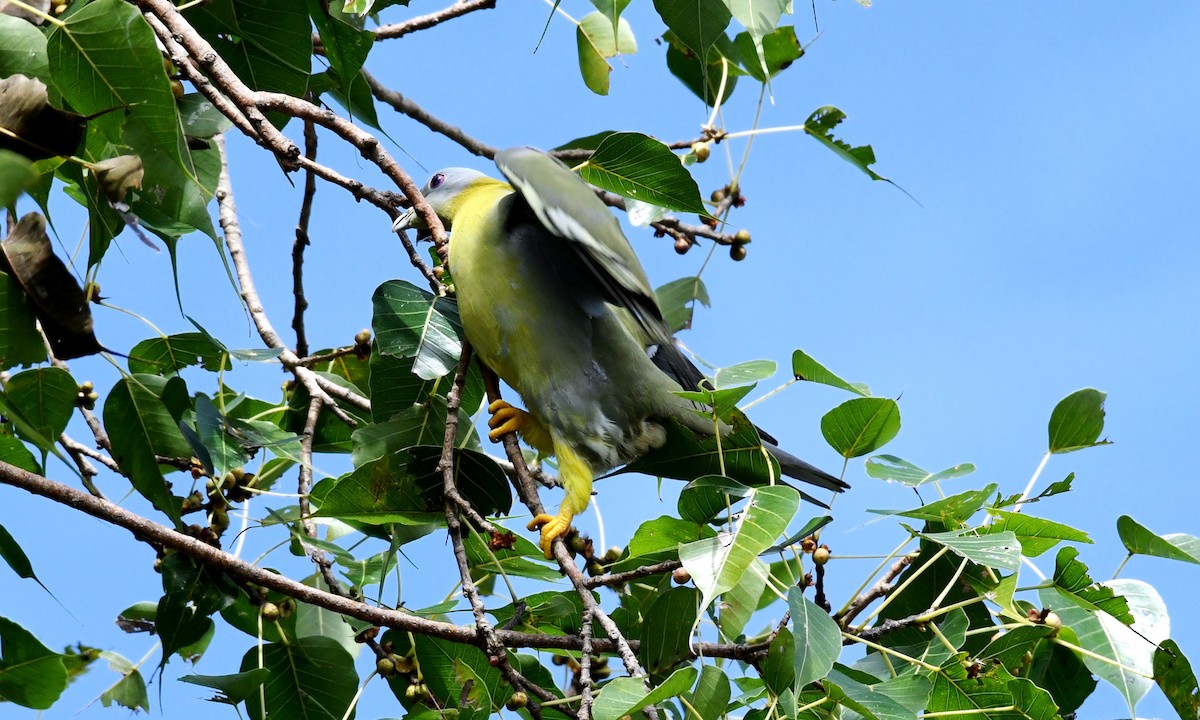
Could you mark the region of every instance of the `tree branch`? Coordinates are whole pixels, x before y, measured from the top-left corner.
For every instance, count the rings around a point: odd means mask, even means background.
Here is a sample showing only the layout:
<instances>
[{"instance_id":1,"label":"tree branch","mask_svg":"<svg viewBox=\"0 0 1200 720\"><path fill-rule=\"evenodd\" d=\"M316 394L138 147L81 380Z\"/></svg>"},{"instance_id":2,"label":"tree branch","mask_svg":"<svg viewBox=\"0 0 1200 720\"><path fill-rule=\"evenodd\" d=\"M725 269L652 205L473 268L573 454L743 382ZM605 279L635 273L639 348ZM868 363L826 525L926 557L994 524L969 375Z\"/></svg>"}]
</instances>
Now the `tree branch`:
<instances>
[{"instance_id":1,"label":"tree branch","mask_svg":"<svg viewBox=\"0 0 1200 720\"><path fill-rule=\"evenodd\" d=\"M416 17L401 23L387 24L381 26L375 30L376 40L393 39L398 38L410 33L430 28L447 21L478 10L495 8L496 0L460 0L454 4L434 13Z\"/></svg>"}]
</instances>

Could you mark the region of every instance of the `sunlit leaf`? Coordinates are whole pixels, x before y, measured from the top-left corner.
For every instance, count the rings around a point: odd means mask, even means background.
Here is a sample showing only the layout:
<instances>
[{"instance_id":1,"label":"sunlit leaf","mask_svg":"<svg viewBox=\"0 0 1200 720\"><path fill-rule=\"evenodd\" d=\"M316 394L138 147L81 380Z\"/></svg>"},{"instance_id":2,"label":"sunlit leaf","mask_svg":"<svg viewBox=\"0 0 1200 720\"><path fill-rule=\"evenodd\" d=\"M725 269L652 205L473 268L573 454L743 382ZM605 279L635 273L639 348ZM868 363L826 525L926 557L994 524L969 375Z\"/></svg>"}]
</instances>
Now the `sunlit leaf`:
<instances>
[{"instance_id":1,"label":"sunlit leaf","mask_svg":"<svg viewBox=\"0 0 1200 720\"><path fill-rule=\"evenodd\" d=\"M674 153L662 142L640 133L618 132L607 136L580 170L580 175L586 182L621 195L682 212L706 214L696 182Z\"/></svg>"},{"instance_id":2,"label":"sunlit leaf","mask_svg":"<svg viewBox=\"0 0 1200 720\"><path fill-rule=\"evenodd\" d=\"M595 699L592 716L594 720L618 720L625 715L632 715L643 708L683 694L695 683L698 673L695 667L685 667L676 671L656 687L648 691L645 686L645 679L625 677L615 679L604 686Z\"/></svg>"},{"instance_id":3,"label":"sunlit leaf","mask_svg":"<svg viewBox=\"0 0 1200 720\"><path fill-rule=\"evenodd\" d=\"M824 415L821 421L821 430L826 440L838 453L847 458L857 457L873 451L891 441L899 432L901 423L898 405L893 400L885 398L864 398L846 401Z\"/></svg>"},{"instance_id":4,"label":"sunlit leaf","mask_svg":"<svg viewBox=\"0 0 1200 720\"><path fill-rule=\"evenodd\" d=\"M1065 453L1109 443L1098 439L1103 431L1105 413L1103 405L1107 394L1091 388L1085 388L1069 395L1058 403L1052 413L1049 424L1049 452L1054 453Z\"/></svg>"}]
</instances>

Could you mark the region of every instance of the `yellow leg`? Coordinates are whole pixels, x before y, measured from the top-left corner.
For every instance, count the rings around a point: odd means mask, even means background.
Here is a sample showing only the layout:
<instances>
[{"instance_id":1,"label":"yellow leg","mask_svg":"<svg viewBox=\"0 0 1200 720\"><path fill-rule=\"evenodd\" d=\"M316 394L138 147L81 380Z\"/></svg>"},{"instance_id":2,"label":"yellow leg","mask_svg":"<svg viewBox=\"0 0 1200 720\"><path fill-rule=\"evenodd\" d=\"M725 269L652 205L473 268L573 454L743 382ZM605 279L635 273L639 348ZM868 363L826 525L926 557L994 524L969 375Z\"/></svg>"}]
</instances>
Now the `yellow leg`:
<instances>
[{"instance_id":1,"label":"yellow leg","mask_svg":"<svg viewBox=\"0 0 1200 720\"><path fill-rule=\"evenodd\" d=\"M550 434L538 420L527 412L515 407L503 400L497 400L489 405L488 411L491 415L488 424L490 429L488 435L491 442L499 442L502 436L509 432L516 432L530 445L543 454L554 454L554 444Z\"/></svg>"},{"instance_id":2,"label":"yellow leg","mask_svg":"<svg viewBox=\"0 0 1200 720\"><path fill-rule=\"evenodd\" d=\"M540 546L548 559L552 557L551 550L551 543L569 530L573 517L586 509L591 497L593 474L590 465L567 445L560 441L555 441L554 446L558 461L559 475L567 494L560 505L558 513L553 516L543 513L536 516L528 525L529 530L540 529Z\"/></svg>"}]
</instances>

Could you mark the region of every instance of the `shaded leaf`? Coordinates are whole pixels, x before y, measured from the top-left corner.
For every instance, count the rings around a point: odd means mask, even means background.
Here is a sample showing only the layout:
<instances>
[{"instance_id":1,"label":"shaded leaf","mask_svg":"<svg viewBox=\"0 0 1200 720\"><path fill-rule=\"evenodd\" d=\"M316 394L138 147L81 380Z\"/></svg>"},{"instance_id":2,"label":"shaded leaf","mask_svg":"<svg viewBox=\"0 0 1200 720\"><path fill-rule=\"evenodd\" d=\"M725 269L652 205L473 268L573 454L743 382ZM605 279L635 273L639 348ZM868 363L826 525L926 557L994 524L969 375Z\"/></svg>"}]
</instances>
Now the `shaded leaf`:
<instances>
[{"instance_id":1,"label":"shaded leaf","mask_svg":"<svg viewBox=\"0 0 1200 720\"><path fill-rule=\"evenodd\" d=\"M372 298L374 314L372 324L379 353L405 358L414 358L413 372L422 380L431 380L448 374L456 369L461 351L460 335L461 327L455 303L447 298L435 298L430 294L405 281L387 281L377 289Z\"/></svg>"},{"instance_id":2,"label":"shaded leaf","mask_svg":"<svg viewBox=\"0 0 1200 720\"><path fill-rule=\"evenodd\" d=\"M710 308L710 300L706 286L698 276L691 276L672 281L656 289L655 293L666 324L673 334L692 326L694 302L698 302Z\"/></svg>"},{"instance_id":3,"label":"shaded leaf","mask_svg":"<svg viewBox=\"0 0 1200 720\"><path fill-rule=\"evenodd\" d=\"M793 586L788 589L788 604L793 624L795 689L798 694L806 685L827 676L841 652L841 630L829 614L803 595L800 588Z\"/></svg>"},{"instance_id":4,"label":"shaded leaf","mask_svg":"<svg viewBox=\"0 0 1200 720\"><path fill-rule=\"evenodd\" d=\"M104 402L103 420L110 437L113 456L138 492L177 524L181 521L180 499L172 495L155 458L156 448L178 447L181 443L186 447L175 420L168 411L161 399L149 390L143 379L154 377L141 375L121 379L113 388Z\"/></svg>"},{"instance_id":5,"label":"shaded leaf","mask_svg":"<svg viewBox=\"0 0 1200 720\"><path fill-rule=\"evenodd\" d=\"M228 704L235 705L243 702L271 677L271 671L264 667L233 674L213 676L192 674L179 677L180 681L215 689L219 694L213 700Z\"/></svg>"},{"instance_id":6,"label":"shaded leaf","mask_svg":"<svg viewBox=\"0 0 1200 720\"><path fill-rule=\"evenodd\" d=\"M0 76L5 78L17 75L23 75L41 80L45 83L51 82L47 56L45 34L31 23L4 13L0 13L0 35L5 38L4 44L0 46Z\"/></svg>"},{"instance_id":7,"label":"shaded leaf","mask_svg":"<svg viewBox=\"0 0 1200 720\"><path fill-rule=\"evenodd\" d=\"M706 57L709 50L718 39L723 37L732 17L724 3L701 0L654 0L654 8L675 37L697 57Z\"/></svg>"},{"instance_id":8,"label":"shaded leaf","mask_svg":"<svg viewBox=\"0 0 1200 720\"><path fill-rule=\"evenodd\" d=\"M58 109L50 104L46 84L41 80L20 73L0 80L0 150L13 152L31 161L74 154L83 138L86 121L84 117L75 113ZM6 49L10 41L28 46L32 40L22 32L10 34L13 19L0 14ZM45 41L41 40L41 53L44 61L45 53ZM7 53L0 50L0 63ZM18 23L30 29L28 23Z\"/></svg>"},{"instance_id":9,"label":"shaded leaf","mask_svg":"<svg viewBox=\"0 0 1200 720\"><path fill-rule=\"evenodd\" d=\"M18 436L46 451L51 449L65 429L74 412L78 386L68 371L61 368L51 367L31 369L18 373L9 379L4 388L10 412L15 411L23 421L15 425Z\"/></svg>"},{"instance_id":10,"label":"shaded leaf","mask_svg":"<svg viewBox=\"0 0 1200 720\"><path fill-rule=\"evenodd\" d=\"M1190 720L1200 717L1200 686L1190 663L1175 641L1169 639L1162 642L1155 651L1153 661L1154 679L1182 720Z\"/></svg>"},{"instance_id":11,"label":"shaded leaf","mask_svg":"<svg viewBox=\"0 0 1200 720\"><path fill-rule=\"evenodd\" d=\"M27 296L56 357L65 360L97 353L103 349L95 337L89 302L73 276L62 261L54 253L47 235L45 217L38 213L30 213L23 216L17 226L0 245L4 255L3 269L19 281Z\"/></svg>"},{"instance_id":12,"label":"shaded leaf","mask_svg":"<svg viewBox=\"0 0 1200 720\"><path fill-rule=\"evenodd\" d=\"M17 280L6 272L0 272L0 369L6 369L20 365L30 365L47 359L45 345L36 327L35 316L23 290Z\"/></svg>"},{"instance_id":13,"label":"shaded leaf","mask_svg":"<svg viewBox=\"0 0 1200 720\"><path fill-rule=\"evenodd\" d=\"M342 720L357 690L358 678L353 665L353 658L335 640L319 636L303 637L290 644L269 644L261 648L253 648L246 653L241 664L242 673L258 669L260 653L262 657L261 666L271 674L260 692L251 692L244 698L250 717L289 717L310 720Z\"/></svg>"}]
</instances>

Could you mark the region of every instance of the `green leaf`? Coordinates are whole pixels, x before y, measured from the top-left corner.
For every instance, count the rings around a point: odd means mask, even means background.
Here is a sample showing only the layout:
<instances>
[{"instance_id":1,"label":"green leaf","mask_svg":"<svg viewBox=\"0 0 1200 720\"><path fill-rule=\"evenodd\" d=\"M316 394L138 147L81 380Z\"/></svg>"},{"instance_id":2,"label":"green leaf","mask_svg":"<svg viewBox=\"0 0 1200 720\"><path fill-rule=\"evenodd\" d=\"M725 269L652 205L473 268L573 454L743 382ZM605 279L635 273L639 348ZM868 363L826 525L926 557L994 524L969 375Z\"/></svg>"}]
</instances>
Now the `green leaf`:
<instances>
[{"instance_id":1,"label":"green leaf","mask_svg":"<svg viewBox=\"0 0 1200 720\"><path fill-rule=\"evenodd\" d=\"M262 685L262 692L250 692L245 699L248 715L254 717L303 718L307 720L343 720L358 687L358 677L354 669L353 657L335 640L318 635L298 639L290 644L272 644L249 650L243 658L240 669L244 673L263 667L270 673L270 679Z\"/></svg>"},{"instance_id":2,"label":"green leaf","mask_svg":"<svg viewBox=\"0 0 1200 720\"><path fill-rule=\"evenodd\" d=\"M492 713L495 704L493 698L506 696L505 682L499 670L490 664L486 655L476 647L421 635L416 635L416 656L429 689L439 704L460 709L460 717L468 716L482 718ZM468 681L472 681L470 690L465 692Z\"/></svg>"},{"instance_id":3,"label":"green leaf","mask_svg":"<svg viewBox=\"0 0 1200 720\"><path fill-rule=\"evenodd\" d=\"M109 668L123 676L118 681L103 692L100 697L101 702L104 707L110 707L113 703L134 711L141 709L149 713L150 707L145 682L139 670L129 660L114 652L104 651L99 654L109 662Z\"/></svg>"},{"instance_id":4,"label":"green leaf","mask_svg":"<svg viewBox=\"0 0 1200 720\"><path fill-rule=\"evenodd\" d=\"M666 25L679 41L697 57L706 57L710 48L724 35L732 17L727 7L722 2L711 2L704 0L654 0L654 7Z\"/></svg>"},{"instance_id":5,"label":"green leaf","mask_svg":"<svg viewBox=\"0 0 1200 720\"><path fill-rule=\"evenodd\" d=\"M174 220L213 235L211 220L205 208L214 187L201 181L200 173L184 140L179 116L154 33L136 8L120 0L96 0L68 16L64 24L51 30L48 37L49 64L59 90L75 111L85 115L100 114L88 124L97 127L111 144L126 144L146 163L142 189L131 204L137 215ZM96 264L100 257L89 257L89 266ZM122 108L125 112L109 112L114 108Z\"/></svg>"},{"instance_id":6,"label":"green leaf","mask_svg":"<svg viewBox=\"0 0 1200 720\"><path fill-rule=\"evenodd\" d=\"M253 90L270 91L302 98L307 87L312 49L310 18L304 3L279 3L267 0L214 0L188 9L183 15L203 36L241 79ZM270 113L267 117L279 128L289 119L284 114Z\"/></svg>"},{"instance_id":7,"label":"green leaf","mask_svg":"<svg viewBox=\"0 0 1200 720\"><path fill-rule=\"evenodd\" d=\"M6 149L0 149L0 207L11 207L20 195L38 179L38 174L34 169L31 161L16 153ZM12 19L7 16L0 14L0 18ZM0 50L0 56L4 51Z\"/></svg>"},{"instance_id":8,"label":"green leaf","mask_svg":"<svg viewBox=\"0 0 1200 720\"><path fill-rule=\"evenodd\" d=\"M461 327L455 303L447 298L436 298L408 282L394 280L386 282L376 290L372 298L374 312L372 325L376 338L376 346L380 353L403 358L414 358L413 372L423 380L432 380L453 372L457 367L461 349Z\"/></svg>"},{"instance_id":9,"label":"green leaf","mask_svg":"<svg viewBox=\"0 0 1200 720\"><path fill-rule=\"evenodd\" d=\"M681 212L706 214L696 182L674 153L664 143L643 134L631 132L618 132L607 136L580 170L581 177L588 183L623 196Z\"/></svg>"},{"instance_id":10,"label":"green leaf","mask_svg":"<svg viewBox=\"0 0 1200 720\"><path fill-rule=\"evenodd\" d=\"M972 528L952 531L935 533L914 533L925 539L950 549L953 553L985 567L1014 571L1021 566L1021 545L1012 531L1000 531L977 536Z\"/></svg>"},{"instance_id":11,"label":"green leaf","mask_svg":"<svg viewBox=\"0 0 1200 720\"><path fill-rule=\"evenodd\" d=\"M754 36L747 32L739 33L733 40L744 62L743 67L749 75L761 82L766 82L788 67L796 60L803 56L804 52L797 37L793 26L781 26L762 37L760 43L756 44ZM758 53L761 48L762 54L760 62L747 61L751 59L760 60Z\"/></svg>"},{"instance_id":12,"label":"green leaf","mask_svg":"<svg viewBox=\"0 0 1200 720\"><path fill-rule=\"evenodd\" d=\"M755 383L773 376L777 370L777 364L770 360L753 360L718 369L714 372L713 383L715 388L721 389Z\"/></svg>"},{"instance_id":13,"label":"green leaf","mask_svg":"<svg viewBox=\"0 0 1200 720\"><path fill-rule=\"evenodd\" d=\"M637 49L636 41L629 23L622 18L617 20L615 26L611 19L598 12L592 12L582 17L576 29L576 33L579 67L586 86L598 95L608 95L611 69L606 58L636 53Z\"/></svg>"},{"instance_id":14,"label":"green leaf","mask_svg":"<svg viewBox=\"0 0 1200 720\"><path fill-rule=\"evenodd\" d=\"M26 370L11 377L4 388L8 407L19 414L23 422L16 424L17 435L46 451L51 449L65 429L75 409L75 397L78 391L78 386L68 371L55 367Z\"/></svg>"},{"instance_id":15,"label":"green leaf","mask_svg":"<svg viewBox=\"0 0 1200 720\"><path fill-rule=\"evenodd\" d=\"M910 462L893 455L881 454L868 459L865 464L865 469L868 476L913 487L917 487L930 483L953 479L971 474L975 471L975 466L970 463L960 464L935 473L931 473Z\"/></svg>"},{"instance_id":16,"label":"green leaf","mask_svg":"<svg viewBox=\"0 0 1200 720\"><path fill-rule=\"evenodd\" d=\"M1100 441L1099 437L1103 430L1105 413L1103 405L1106 397L1106 393L1090 388L1085 388L1071 394L1058 403L1052 413L1048 427L1049 439L1049 452L1057 454L1070 452L1099 445L1110 444L1107 440Z\"/></svg>"},{"instance_id":17,"label":"green leaf","mask_svg":"<svg viewBox=\"0 0 1200 720\"><path fill-rule=\"evenodd\" d=\"M683 694L689 690L695 682L698 674L695 667L685 667L676 671L653 690L647 691L644 678L621 677L611 681L603 687L596 697L592 716L594 720L617 720L625 715L633 715L643 708Z\"/></svg>"},{"instance_id":18,"label":"green leaf","mask_svg":"<svg viewBox=\"0 0 1200 720\"><path fill-rule=\"evenodd\" d=\"M993 483L982 489L969 491L947 497L912 510L898 512L892 511L870 510L870 512L885 514L894 514L906 517L942 523L947 526L953 527L961 524L981 509L986 501L994 494L998 486Z\"/></svg>"},{"instance_id":19,"label":"green leaf","mask_svg":"<svg viewBox=\"0 0 1200 720\"><path fill-rule=\"evenodd\" d=\"M197 392L194 403L197 435L203 450L209 457L214 477L223 478L227 472L246 465L249 460L249 455L243 447L232 434L228 421L205 394Z\"/></svg>"},{"instance_id":20,"label":"green leaf","mask_svg":"<svg viewBox=\"0 0 1200 720\"><path fill-rule=\"evenodd\" d=\"M46 360L46 350L44 342L36 327L35 318L23 290L17 280L7 273L0 271L0 369L6 369L20 365L30 365Z\"/></svg>"},{"instance_id":21,"label":"green leaf","mask_svg":"<svg viewBox=\"0 0 1200 720\"><path fill-rule=\"evenodd\" d=\"M350 25L342 19L332 6L326 7L318 0L307 0L308 12L316 27L330 65L339 79L350 79L351 83L360 85L369 92L365 78L361 76L360 71L375 42L375 34Z\"/></svg>"},{"instance_id":22,"label":"green leaf","mask_svg":"<svg viewBox=\"0 0 1200 720\"><path fill-rule=\"evenodd\" d=\"M873 180L891 182L870 168L876 161L872 147L868 145L853 147L847 143L834 137L833 129L846 118L846 114L836 107L824 106L814 111L805 122L805 132L839 156L859 169Z\"/></svg>"},{"instance_id":23,"label":"green leaf","mask_svg":"<svg viewBox=\"0 0 1200 720\"><path fill-rule=\"evenodd\" d=\"M713 665L705 665L701 666L699 679L694 690L688 699L690 706L695 709L701 720L718 720L725 715L731 696L731 687L729 677L720 669Z\"/></svg>"},{"instance_id":24,"label":"green leaf","mask_svg":"<svg viewBox=\"0 0 1200 720\"><path fill-rule=\"evenodd\" d=\"M674 587L655 597L643 612L641 641L639 657L646 671L654 676L668 671L679 662L689 658L689 643L692 626L700 600L699 593L696 588Z\"/></svg>"},{"instance_id":25,"label":"green leaf","mask_svg":"<svg viewBox=\"0 0 1200 720\"><path fill-rule=\"evenodd\" d=\"M3 559L18 576L25 579L33 579L44 588L46 587L37 577L27 556L21 547L3 525L0 525L0 559Z\"/></svg>"},{"instance_id":26,"label":"green leaf","mask_svg":"<svg viewBox=\"0 0 1200 720\"><path fill-rule=\"evenodd\" d=\"M830 698L864 717L885 720L911 720L918 711L923 709L932 689L931 683L925 677L902 675L894 678L889 682L880 682L875 678L843 666L837 666L823 683ZM917 706L905 705L898 701L902 698L911 701L919 698L920 702ZM865 682L869 678L875 682Z\"/></svg>"},{"instance_id":27,"label":"green leaf","mask_svg":"<svg viewBox=\"0 0 1200 720\"><path fill-rule=\"evenodd\" d=\"M720 103L727 101L736 87L739 75L745 74L737 64L740 57L731 40L723 34L719 35L716 43L706 55L698 55L681 42L671 31L663 37L667 41L666 60L668 70L689 90L709 106L714 105L720 93Z\"/></svg>"},{"instance_id":28,"label":"green leaf","mask_svg":"<svg viewBox=\"0 0 1200 720\"><path fill-rule=\"evenodd\" d=\"M1179 534L1164 536L1157 535L1127 515L1121 515L1117 521L1118 533L1124 545L1131 555L1140 554L1182 561L1200 565L1200 552L1191 552L1187 550L1200 551L1200 539L1194 536Z\"/></svg>"},{"instance_id":29,"label":"green leaf","mask_svg":"<svg viewBox=\"0 0 1200 720\"><path fill-rule=\"evenodd\" d=\"M735 586L722 595L718 617L718 626L725 637L736 638L742 633L765 593L775 600L774 593L766 590L770 570L761 560L755 559L744 574L739 578Z\"/></svg>"},{"instance_id":30,"label":"green leaf","mask_svg":"<svg viewBox=\"0 0 1200 720\"><path fill-rule=\"evenodd\" d=\"M232 368L225 348L204 333L192 332L144 340L135 345L129 352L128 364L130 372L164 375L175 374L187 366L200 365L206 370L216 372Z\"/></svg>"},{"instance_id":31,"label":"green leaf","mask_svg":"<svg viewBox=\"0 0 1200 720\"><path fill-rule=\"evenodd\" d=\"M769 486L754 489L732 533L722 533L715 537L686 544L679 548L679 557L703 595L701 612L709 606L717 596L733 588L761 552L769 548L786 529L799 507L799 494L795 489L785 486Z\"/></svg>"},{"instance_id":32,"label":"green leaf","mask_svg":"<svg viewBox=\"0 0 1200 720\"><path fill-rule=\"evenodd\" d=\"M763 74L767 76L771 75L764 46L764 39L774 32L783 13L790 10L791 0L724 0L733 16L743 25L750 37L754 48L756 50Z\"/></svg>"},{"instance_id":33,"label":"green leaf","mask_svg":"<svg viewBox=\"0 0 1200 720\"><path fill-rule=\"evenodd\" d=\"M984 527L983 531L992 534L1008 531L1013 532L1020 543L1022 553L1027 557L1036 557L1047 551L1062 541L1092 544L1092 540L1085 532L1063 524L1025 514L989 508L989 513L1000 521Z\"/></svg>"},{"instance_id":34,"label":"green leaf","mask_svg":"<svg viewBox=\"0 0 1200 720\"><path fill-rule=\"evenodd\" d=\"M180 499L172 495L155 458L157 449L186 446L175 420L168 411L162 400L147 387L146 380L156 376L136 375L121 380L113 387L105 401L103 412L104 425L110 436L113 456L138 492L178 525L181 519Z\"/></svg>"},{"instance_id":35,"label":"green leaf","mask_svg":"<svg viewBox=\"0 0 1200 720\"><path fill-rule=\"evenodd\" d=\"M680 544L693 542L699 539L714 537L714 532L701 524L667 516L643 522L637 529L627 545L625 554L611 569L615 572L620 572L667 559L678 557L677 550Z\"/></svg>"},{"instance_id":36,"label":"green leaf","mask_svg":"<svg viewBox=\"0 0 1200 720\"><path fill-rule=\"evenodd\" d=\"M446 397L453 384L453 375L447 375L428 380L422 380L413 372L415 357L404 358L381 353L377 350L372 353L369 363L369 384L372 403L372 415L376 422L387 422L408 411L415 405L426 405L435 396ZM482 376L478 363L472 363L468 372L465 385L460 400L460 408L467 413L473 413L480 407L485 394Z\"/></svg>"},{"instance_id":37,"label":"green leaf","mask_svg":"<svg viewBox=\"0 0 1200 720\"><path fill-rule=\"evenodd\" d=\"M689 276L672 281L658 288L655 292L666 323L673 334L692 326L694 303L698 302L710 308L710 300L707 288L699 276Z\"/></svg>"},{"instance_id":38,"label":"green leaf","mask_svg":"<svg viewBox=\"0 0 1200 720\"><path fill-rule=\"evenodd\" d=\"M0 79L19 74L39 79L48 85L52 84L48 62L45 35L36 26L24 19L0 13L0 37L4 37L4 43L0 47Z\"/></svg>"},{"instance_id":39,"label":"green leaf","mask_svg":"<svg viewBox=\"0 0 1200 720\"><path fill-rule=\"evenodd\" d=\"M0 616L0 701L8 701L24 707L41 710L49 709L58 699L68 683L68 674L63 660L63 656L48 649L24 628L5 618Z\"/></svg>"},{"instance_id":40,"label":"green leaf","mask_svg":"<svg viewBox=\"0 0 1200 720\"><path fill-rule=\"evenodd\" d=\"M271 672L265 667L234 674L211 676L194 674L182 676L179 680L185 682L217 690L219 694L213 700L232 705L237 705L243 702L253 694L257 694L259 687L269 680Z\"/></svg>"},{"instance_id":41,"label":"green leaf","mask_svg":"<svg viewBox=\"0 0 1200 720\"><path fill-rule=\"evenodd\" d=\"M1007 709L1015 704L1007 683L1014 678L1000 666L994 666L978 671L964 653L959 653L942 664L939 672L934 674L934 684L926 710L930 713L944 713L950 717L952 711L965 711L963 715L998 718L1006 717L1001 708ZM1054 720L1053 715L1045 720Z\"/></svg>"},{"instance_id":42,"label":"green leaf","mask_svg":"<svg viewBox=\"0 0 1200 720\"><path fill-rule=\"evenodd\" d=\"M841 651L841 630L828 613L804 596L798 587L793 586L788 589L788 605L793 623L795 690L797 694L810 683L823 678L830 672Z\"/></svg>"},{"instance_id":43,"label":"green leaf","mask_svg":"<svg viewBox=\"0 0 1200 720\"><path fill-rule=\"evenodd\" d=\"M1078 552L1076 548L1068 546L1061 549L1056 557L1056 565L1053 577L1054 586L1077 605L1092 612L1102 612L1127 625L1134 623L1134 618L1125 599L1115 593L1108 584L1095 583L1088 574L1088 567L1077 559Z\"/></svg>"},{"instance_id":44,"label":"green leaf","mask_svg":"<svg viewBox=\"0 0 1200 720\"><path fill-rule=\"evenodd\" d=\"M1057 612L1064 625L1076 633L1079 645L1096 656L1112 661L1116 664L1085 655L1082 660L1093 673L1114 686L1125 698L1132 718L1137 716L1134 706L1152 688L1153 658L1156 645L1166 640L1169 633L1169 621L1165 605L1156 590L1142 581L1118 579L1105 582L1101 586L1129 608L1126 614L1135 621L1131 625L1120 622L1107 612L1100 612L1090 603L1081 601L1078 595L1068 594L1059 587L1042 589L1039 594L1043 604Z\"/></svg>"},{"instance_id":45,"label":"green leaf","mask_svg":"<svg viewBox=\"0 0 1200 720\"><path fill-rule=\"evenodd\" d=\"M847 458L857 457L873 451L888 443L898 434L901 425L899 409L895 401L885 398L864 398L846 401L824 415L821 421L821 430L826 440L838 453Z\"/></svg>"},{"instance_id":46,"label":"green leaf","mask_svg":"<svg viewBox=\"0 0 1200 720\"><path fill-rule=\"evenodd\" d=\"M682 519L698 523L706 523L725 511L732 505L751 494L751 488L726 477L718 475L707 475L696 479L682 489L678 502L677 509Z\"/></svg>"},{"instance_id":47,"label":"green leaf","mask_svg":"<svg viewBox=\"0 0 1200 720\"><path fill-rule=\"evenodd\" d=\"M1161 643L1155 651L1153 659L1153 671L1155 680L1172 706L1183 720L1189 720L1200 717L1200 686L1190 663L1174 640L1167 639Z\"/></svg>"},{"instance_id":48,"label":"green leaf","mask_svg":"<svg viewBox=\"0 0 1200 720\"><path fill-rule=\"evenodd\" d=\"M866 391L864 386L847 382L830 371L823 365L801 350L797 349L792 354L792 373L796 380L814 382L832 386L851 392L867 398L871 394Z\"/></svg>"}]
</instances>

